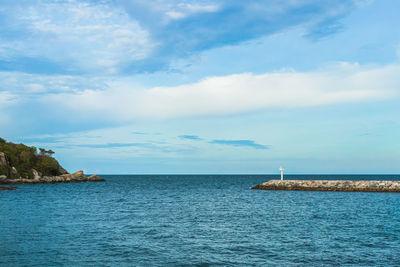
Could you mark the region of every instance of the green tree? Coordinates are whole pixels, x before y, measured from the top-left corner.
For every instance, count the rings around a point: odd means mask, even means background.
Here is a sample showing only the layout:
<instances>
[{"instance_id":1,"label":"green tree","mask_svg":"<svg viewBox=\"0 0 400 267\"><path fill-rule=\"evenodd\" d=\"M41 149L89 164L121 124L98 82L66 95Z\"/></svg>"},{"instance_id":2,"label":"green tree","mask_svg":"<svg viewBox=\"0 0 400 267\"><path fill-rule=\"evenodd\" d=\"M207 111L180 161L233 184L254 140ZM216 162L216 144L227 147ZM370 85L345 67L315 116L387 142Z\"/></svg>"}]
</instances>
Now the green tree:
<instances>
[{"instance_id":1,"label":"green tree","mask_svg":"<svg viewBox=\"0 0 400 267\"><path fill-rule=\"evenodd\" d=\"M51 150L47 150L42 148L39 148L40 152L40 155L45 156L52 156L55 152Z\"/></svg>"}]
</instances>

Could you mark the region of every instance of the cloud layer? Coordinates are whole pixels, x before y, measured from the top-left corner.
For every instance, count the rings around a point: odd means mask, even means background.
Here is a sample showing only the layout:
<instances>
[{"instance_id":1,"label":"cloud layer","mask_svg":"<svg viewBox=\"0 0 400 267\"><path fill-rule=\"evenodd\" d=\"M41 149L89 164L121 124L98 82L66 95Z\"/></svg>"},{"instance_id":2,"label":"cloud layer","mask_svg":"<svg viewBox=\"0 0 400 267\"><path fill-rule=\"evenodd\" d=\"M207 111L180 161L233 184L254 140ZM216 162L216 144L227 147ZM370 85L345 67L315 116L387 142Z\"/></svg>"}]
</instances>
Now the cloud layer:
<instances>
[{"instance_id":1,"label":"cloud layer","mask_svg":"<svg viewBox=\"0 0 400 267\"><path fill-rule=\"evenodd\" d=\"M172 61L190 56L209 49L238 43L281 32L294 27L304 27L310 36L315 39L334 33L341 29L340 19L354 9L358 1L350 0L317 1L313 0L292 1L264 0L260 1L204 0L195 3L183 0L165 0L149 1L133 0L129 1L117 0L90 1L64 0L56 1L22 0L8 3L0 8L0 70L53 74L75 74L88 73L107 74L141 72L152 72L169 67Z\"/></svg>"},{"instance_id":2,"label":"cloud layer","mask_svg":"<svg viewBox=\"0 0 400 267\"><path fill-rule=\"evenodd\" d=\"M68 132L77 129L90 129L135 122L141 120L162 120L211 116L218 116L276 109L289 109L357 102L374 101L391 98L399 93L400 83L400 65L374 66L362 66L358 64L340 63L340 64L312 72L302 72L288 71L260 74L247 73L207 78L198 82L178 86L145 88L122 82L115 83L102 80L98 81L99 89L94 89L87 83L80 84L84 87L73 91L73 79L67 76L35 76L43 83L53 85L56 90L42 92L40 88L36 88L30 76L19 76L14 87L20 89L0 92L1 114L0 121L4 127L19 127L19 123L27 129L39 122L43 131L58 128Z\"/></svg>"}]
</instances>

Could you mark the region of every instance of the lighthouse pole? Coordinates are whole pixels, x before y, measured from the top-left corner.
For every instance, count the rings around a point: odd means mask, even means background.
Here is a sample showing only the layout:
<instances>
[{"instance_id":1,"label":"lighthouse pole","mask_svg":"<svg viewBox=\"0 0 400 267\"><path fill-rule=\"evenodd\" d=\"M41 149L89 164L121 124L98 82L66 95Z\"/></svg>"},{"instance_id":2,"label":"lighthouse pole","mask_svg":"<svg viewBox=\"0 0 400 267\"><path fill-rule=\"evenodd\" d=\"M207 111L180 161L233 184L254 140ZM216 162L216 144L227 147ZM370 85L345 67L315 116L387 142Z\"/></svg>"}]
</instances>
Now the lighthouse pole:
<instances>
[{"instance_id":1,"label":"lighthouse pole","mask_svg":"<svg viewBox=\"0 0 400 267\"><path fill-rule=\"evenodd\" d=\"M280 169L281 173L281 180L283 180L283 173L284 169L281 165Z\"/></svg>"}]
</instances>

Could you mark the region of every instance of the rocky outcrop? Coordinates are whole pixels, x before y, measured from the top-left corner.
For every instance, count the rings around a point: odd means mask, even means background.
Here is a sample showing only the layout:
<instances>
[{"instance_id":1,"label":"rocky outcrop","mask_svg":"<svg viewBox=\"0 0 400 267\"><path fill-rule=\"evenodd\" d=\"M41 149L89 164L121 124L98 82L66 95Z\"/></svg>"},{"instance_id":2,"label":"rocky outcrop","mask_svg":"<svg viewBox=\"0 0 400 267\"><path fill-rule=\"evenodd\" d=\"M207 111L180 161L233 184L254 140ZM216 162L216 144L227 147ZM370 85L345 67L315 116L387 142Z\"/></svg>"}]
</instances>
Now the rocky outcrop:
<instances>
[{"instance_id":1,"label":"rocky outcrop","mask_svg":"<svg viewBox=\"0 0 400 267\"><path fill-rule=\"evenodd\" d=\"M67 174L69 173L60 165L59 166L58 171L60 175Z\"/></svg>"},{"instance_id":2,"label":"rocky outcrop","mask_svg":"<svg viewBox=\"0 0 400 267\"><path fill-rule=\"evenodd\" d=\"M43 148L39 148L39 153L37 147L29 146L22 144L17 144L10 142L6 142L4 139L0 138L0 175L6 175L10 179L18 179L22 178L33 179L37 176L60 176L68 173L59 163L52 155L56 152L51 150L47 150ZM32 169L36 170L38 174L33 173Z\"/></svg>"},{"instance_id":3,"label":"rocky outcrop","mask_svg":"<svg viewBox=\"0 0 400 267\"><path fill-rule=\"evenodd\" d=\"M0 165L8 167L9 165L8 160L4 152L0 152Z\"/></svg>"},{"instance_id":4,"label":"rocky outcrop","mask_svg":"<svg viewBox=\"0 0 400 267\"><path fill-rule=\"evenodd\" d=\"M8 175L6 176L10 176L10 168L9 161L5 153L4 152L0 152L0 168L4 170L4 174L5 173Z\"/></svg>"},{"instance_id":5,"label":"rocky outcrop","mask_svg":"<svg viewBox=\"0 0 400 267\"><path fill-rule=\"evenodd\" d=\"M0 184L30 184L53 183L70 183L94 181L105 181L97 175L87 176L81 171L70 174L62 167L56 159L52 157L55 151L39 148L39 154L37 148L32 146L27 146L23 144L17 144L10 142L6 142L4 139L0 138Z\"/></svg>"},{"instance_id":6,"label":"rocky outcrop","mask_svg":"<svg viewBox=\"0 0 400 267\"><path fill-rule=\"evenodd\" d=\"M7 155L3 152L0 152L0 168L4 168L6 175L0 175L0 184L32 184L55 183L68 183L87 182L104 181L104 179L96 175L85 176L83 171L78 171L70 175L65 169L59 166L58 172L62 175L50 176L44 176L38 171L32 168L33 180L25 177L21 177L16 168L10 165ZM16 188L8 187L1 187L0 191L1 190L11 190Z\"/></svg>"},{"instance_id":7,"label":"rocky outcrop","mask_svg":"<svg viewBox=\"0 0 400 267\"><path fill-rule=\"evenodd\" d=\"M358 181L336 180L271 180L256 186L252 187L252 189L267 190L286 190L309 191L339 191L362 192L400 192L400 181Z\"/></svg>"},{"instance_id":8,"label":"rocky outcrop","mask_svg":"<svg viewBox=\"0 0 400 267\"><path fill-rule=\"evenodd\" d=\"M20 176L16 168L15 167L11 167L11 177L14 178L20 178Z\"/></svg>"},{"instance_id":9,"label":"rocky outcrop","mask_svg":"<svg viewBox=\"0 0 400 267\"><path fill-rule=\"evenodd\" d=\"M65 174L57 176L40 176L36 170L33 170L35 175L34 174L34 179L19 178L17 179L9 179L5 176L0 176L0 184L40 184L63 183L72 183L85 182L89 182L106 181L97 175L85 176L83 171L78 171L72 174Z\"/></svg>"},{"instance_id":10,"label":"rocky outcrop","mask_svg":"<svg viewBox=\"0 0 400 267\"><path fill-rule=\"evenodd\" d=\"M41 173L37 171L34 169L32 169L33 177L34 180L40 179L41 177Z\"/></svg>"}]
</instances>

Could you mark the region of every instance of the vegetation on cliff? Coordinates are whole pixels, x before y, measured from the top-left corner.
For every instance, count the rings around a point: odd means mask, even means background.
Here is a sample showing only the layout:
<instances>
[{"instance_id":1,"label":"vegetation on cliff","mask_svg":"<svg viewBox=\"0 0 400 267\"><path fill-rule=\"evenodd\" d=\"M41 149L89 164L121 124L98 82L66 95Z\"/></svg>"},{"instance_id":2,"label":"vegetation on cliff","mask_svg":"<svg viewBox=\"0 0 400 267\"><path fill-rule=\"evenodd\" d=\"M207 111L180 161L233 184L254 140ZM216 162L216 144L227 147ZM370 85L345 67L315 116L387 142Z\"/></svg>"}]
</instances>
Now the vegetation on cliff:
<instances>
[{"instance_id":1,"label":"vegetation on cliff","mask_svg":"<svg viewBox=\"0 0 400 267\"><path fill-rule=\"evenodd\" d=\"M32 146L27 146L23 144L15 144L11 142L6 142L4 139L0 138L0 174L12 179L21 177L24 178L33 179L35 175L34 170L36 170L40 175L47 176L53 176L65 174L67 173L51 155L55 153L50 150L46 150L42 148L39 148L39 154L37 148Z\"/></svg>"}]
</instances>

